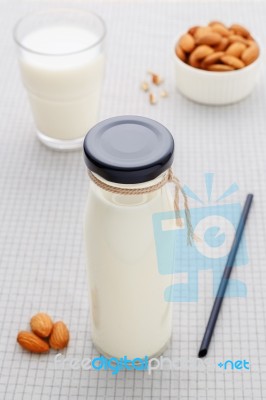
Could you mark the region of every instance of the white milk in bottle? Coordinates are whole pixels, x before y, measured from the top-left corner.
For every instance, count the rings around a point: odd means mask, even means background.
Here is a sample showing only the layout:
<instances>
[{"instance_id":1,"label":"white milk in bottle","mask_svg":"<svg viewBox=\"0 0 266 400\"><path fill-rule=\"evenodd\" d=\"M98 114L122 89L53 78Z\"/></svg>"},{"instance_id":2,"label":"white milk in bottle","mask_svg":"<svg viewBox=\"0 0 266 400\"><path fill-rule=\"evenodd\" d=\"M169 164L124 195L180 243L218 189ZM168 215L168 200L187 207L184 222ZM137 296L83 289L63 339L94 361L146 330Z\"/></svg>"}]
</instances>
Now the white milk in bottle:
<instances>
[{"instance_id":1,"label":"white milk in bottle","mask_svg":"<svg viewBox=\"0 0 266 400\"><path fill-rule=\"evenodd\" d=\"M172 324L172 304L164 299L164 290L172 284L172 275L161 275L158 268L152 218L153 214L173 210L173 200L168 188L166 177L173 160L174 142L170 132L158 122L142 117L126 116L111 118L100 123L90 130L84 141L85 160L91 178L85 224L85 239L87 252L92 338L95 345L100 352L109 357L150 357L160 354L166 347L171 336Z\"/></svg>"}]
</instances>

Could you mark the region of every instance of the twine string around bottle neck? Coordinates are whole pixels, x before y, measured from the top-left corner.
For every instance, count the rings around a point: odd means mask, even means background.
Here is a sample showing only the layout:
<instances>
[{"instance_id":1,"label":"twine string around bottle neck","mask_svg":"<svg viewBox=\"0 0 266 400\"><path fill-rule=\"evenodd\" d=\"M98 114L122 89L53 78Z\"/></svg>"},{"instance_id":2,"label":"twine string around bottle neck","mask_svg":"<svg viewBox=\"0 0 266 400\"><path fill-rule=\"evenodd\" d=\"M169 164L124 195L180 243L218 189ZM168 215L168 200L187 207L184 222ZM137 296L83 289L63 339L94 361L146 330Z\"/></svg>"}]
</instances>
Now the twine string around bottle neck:
<instances>
[{"instance_id":1,"label":"twine string around bottle neck","mask_svg":"<svg viewBox=\"0 0 266 400\"><path fill-rule=\"evenodd\" d=\"M191 246L194 238L193 229L191 222L191 217L188 202L187 196L179 180L173 173L172 169L170 167L160 181L150 186L145 187L127 188L113 186L97 178L89 169L88 173L90 178L97 186L106 191L122 195L138 195L153 192L161 188L168 183L173 183L175 186L174 205L174 209L176 213L176 222L178 226L182 225L180 214L179 197L180 193L182 194L184 203L185 216L187 231L187 244Z\"/></svg>"}]
</instances>

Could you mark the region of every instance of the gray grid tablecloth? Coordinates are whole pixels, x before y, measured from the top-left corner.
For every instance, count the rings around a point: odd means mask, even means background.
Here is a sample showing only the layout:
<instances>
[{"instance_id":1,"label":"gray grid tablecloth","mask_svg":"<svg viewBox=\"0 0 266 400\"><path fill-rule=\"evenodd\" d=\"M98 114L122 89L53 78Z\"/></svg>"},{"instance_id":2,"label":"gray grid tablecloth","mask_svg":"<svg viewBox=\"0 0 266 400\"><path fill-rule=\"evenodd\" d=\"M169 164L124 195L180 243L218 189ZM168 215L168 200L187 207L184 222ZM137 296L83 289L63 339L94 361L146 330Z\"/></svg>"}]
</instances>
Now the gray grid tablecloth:
<instances>
[{"instance_id":1,"label":"gray grid tablecloth","mask_svg":"<svg viewBox=\"0 0 266 400\"><path fill-rule=\"evenodd\" d=\"M265 336L265 302L266 298L265 255L265 212L266 96L265 65L259 84L251 96L240 104L226 107L205 107L190 102L175 92L171 58L171 46L175 37L189 26L214 19L243 22L260 38L266 38L266 2L176 2L172 1L140 2L75 2L2 0L0 4L0 172L0 398L7 399L177 399L261 399L266 396L266 384L262 377L266 367ZM232 298L223 308L212 343L209 360L215 364L226 359L248 359L251 363L251 371L224 372L218 368L210 370L155 371L150 377L146 372L120 372L116 377L109 372L85 371L55 367L53 354L37 356L23 352L15 343L18 330L28 328L29 316L43 309L58 319L66 320L71 332L71 342L64 355L79 358L97 355L91 344L82 223L88 183L81 152L62 154L48 150L37 141L28 102L20 81L11 35L12 27L18 18L29 11L53 6L68 5L94 9L104 17L108 27L108 55L106 76L101 107L101 118L124 114L139 114L157 119L172 131L176 142L176 155L174 167L176 174L201 197L206 200L204 173L215 172L214 190L218 197L235 180L241 189L234 196L234 201L242 203L247 192L254 192L255 200L246 235L250 260L249 265L234 272L247 286L248 295L245 299ZM182 357L194 362L212 302L212 286L208 274L201 274L199 303L175 303L173 341L166 355L173 359ZM166 78L165 86L171 95L154 107L150 106L145 95L139 89L140 81L145 78L147 68L155 69Z\"/></svg>"}]
</instances>

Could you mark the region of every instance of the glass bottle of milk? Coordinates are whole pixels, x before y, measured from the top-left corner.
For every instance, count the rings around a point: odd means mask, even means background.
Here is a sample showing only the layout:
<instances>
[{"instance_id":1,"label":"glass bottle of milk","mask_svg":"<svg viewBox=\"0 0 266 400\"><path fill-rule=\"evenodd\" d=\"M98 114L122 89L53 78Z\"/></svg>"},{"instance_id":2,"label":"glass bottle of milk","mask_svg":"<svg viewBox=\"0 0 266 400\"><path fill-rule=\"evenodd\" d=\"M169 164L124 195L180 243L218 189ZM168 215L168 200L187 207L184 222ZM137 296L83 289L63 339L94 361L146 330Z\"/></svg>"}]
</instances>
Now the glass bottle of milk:
<instances>
[{"instance_id":1,"label":"glass bottle of milk","mask_svg":"<svg viewBox=\"0 0 266 400\"><path fill-rule=\"evenodd\" d=\"M172 324L172 306L164 298L165 289L171 285L173 275L160 275L158 268L152 218L154 213L173 211L173 200L167 184L162 184L173 161L174 143L173 138L169 131L159 123L147 118L132 116L114 117L99 123L89 131L84 141L84 155L91 179L85 221L85 236L87 257L92 337L94 344L100 353L108 357L150 357L159 355L166 348L171 336Z\"/></svg>"},{"instance_id":2,"label":"glass bottle of milk","mask_svg":"<svg viewBox=\"0 0 266 400\"><path fill-rule=\"evenodd\" d=\"M52 11L31 14L21 19L14 28L14 37L18 51L18 58L23 82L28 94L37 130L37 136L47 146L57 149L66 150L81 147L84 137L90 128L97 122L99 105L104 71L104 51L105 25L101 18L91 12L69 9L61 9Z\"/></svg>"}]
</instances>

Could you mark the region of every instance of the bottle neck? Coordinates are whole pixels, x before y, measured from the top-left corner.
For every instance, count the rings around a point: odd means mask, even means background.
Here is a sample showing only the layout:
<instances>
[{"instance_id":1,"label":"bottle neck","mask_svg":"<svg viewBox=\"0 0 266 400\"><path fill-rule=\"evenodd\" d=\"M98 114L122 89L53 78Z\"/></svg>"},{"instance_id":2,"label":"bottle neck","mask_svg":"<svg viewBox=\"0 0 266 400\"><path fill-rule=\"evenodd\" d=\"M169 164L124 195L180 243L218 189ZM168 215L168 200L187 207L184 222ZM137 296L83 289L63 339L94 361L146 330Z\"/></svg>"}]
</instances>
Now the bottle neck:
<instances>
[{"instance_id":1,"label":"bottle neck","mask_svg":"<svg viewBox=\"0 0 266 400\"><path fill-rule=\"evenodd\" d=\"M133 194L141 194L146 192L155 191L162 187L168 182L169 178L169 170L166 170L165 172L159 175L159 176L152 180L141 183L133 184L123 184L111 182L106 180L97 174L93 172L89 171L89 175L94 184L98 186L99 188L107 190L107 191L122 194L131 194L131 190Z\"/></svg>"},{"instance_id":2,"label":"bottle neck","mask_svg":"<svg viewBox=\"0 0 266 400\"><path fill-rule=\"evenodd\" d=\"M111 204L118 206L136 206L143 205L150 202L157 198L162 196L167 190L166 184L169 180L169 172L165 171L164 173L152 180L143 183L133 184L120 184L111 182L104 179L98 175L93 174L89 170L89 175L91 179L92 187L93 191L98 194L99 198Z\"/></svg>"}]
</instances>

